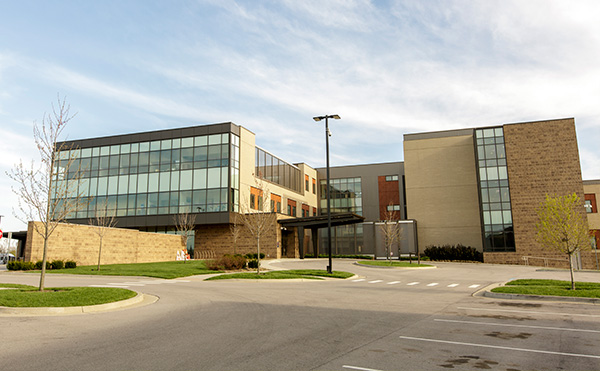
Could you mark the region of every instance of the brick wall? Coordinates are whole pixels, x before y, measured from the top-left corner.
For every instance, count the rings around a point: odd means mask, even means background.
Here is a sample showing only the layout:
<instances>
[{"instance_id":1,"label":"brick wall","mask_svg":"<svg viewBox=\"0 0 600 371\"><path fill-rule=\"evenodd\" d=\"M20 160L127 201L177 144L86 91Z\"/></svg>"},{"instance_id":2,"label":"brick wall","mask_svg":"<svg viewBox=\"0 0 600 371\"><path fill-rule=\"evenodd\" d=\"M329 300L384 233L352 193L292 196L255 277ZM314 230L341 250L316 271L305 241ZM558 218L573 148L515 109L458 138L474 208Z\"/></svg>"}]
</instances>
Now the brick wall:
<instances>
[{"instance_id":1,"label":"brick wall","mask_svg":"<svg viewBox=\"0 0 600 371\"><path fill-rule=\"evenodd\" d=\"M145 232L130 229L112 228L104 235L102 247L101 264L136 263L167 261L176 260L177 250L182 250L184 246L180 236ZM79 265L95 265L98 261L98 252L100 244L99 236L95 232L98 227L83 225L60 223L48 240L48 247L47 260L74 260ZM42 225L38 222L29 222L28 227L27 240L24 253L25 260L34 262L43 259L43 238L34 229L34 223Z\"/></svg>"},{"instance_id":2,"label":"brick wall","mask_svg":"<svg viewBox=\"0 0 600 371\"><path fill-rule=\"evenodd\" d=\"M537 209L547 194L552 195L566 195L575 192L583 200L584 196L574 119L564 119L504 125L504 131L511 202L515 239L516 253L484 253L484 262L491 263L523 264L522 256L546 257L559 260L547 260L550 267L568 267L568 260L561 254L544 248L536 240ZM590 264L591 256L585 252L581 257L585 267ZM530 259L531 265L544 265L543 259ZM583 207L581 213L585 214Z\"/></svg>"}]
</instances>

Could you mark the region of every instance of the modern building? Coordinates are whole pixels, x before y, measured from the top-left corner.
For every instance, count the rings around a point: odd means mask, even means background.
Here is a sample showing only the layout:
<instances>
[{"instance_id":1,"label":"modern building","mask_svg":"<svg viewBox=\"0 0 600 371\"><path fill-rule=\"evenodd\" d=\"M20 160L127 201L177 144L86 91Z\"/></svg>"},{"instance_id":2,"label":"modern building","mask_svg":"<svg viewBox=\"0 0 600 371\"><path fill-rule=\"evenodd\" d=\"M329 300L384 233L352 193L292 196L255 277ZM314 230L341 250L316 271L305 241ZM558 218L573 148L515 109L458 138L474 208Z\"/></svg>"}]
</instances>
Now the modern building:
<instances>
[{"instance_id":1,"label":"modern building","mask_svg":"<svg viewBox=\"0 0 600 371\"><path fill-rule=\"evenodd\" d=\"M332 252L337 255L367 254L381 257L385 255L381 225L386 221L401 224L402 238L393 248L394 255L418 252L429 246L464 244L484 252L484 262L565 266L565 257L542 248L535 240L536 210L547 194L558 195L577 193L586 203L590 228L595 231L596 247L600 241L600 229L596 201L600 192L600 181L582 181L574 119L565 119L507 124L489 127L409 134L404 135L404 161L383 163L332 167L330 171L331 212L335 215L332 232ZM195 215L195 233L188 246L189 253L198 258L255 251L255 240L246 232L238 241L232 233L239 224L238 213L275 212L279 222L263 237L261 250L271 258L302 257L306 254L325 254L327 245L326 212L326 168L315 169L304 163L292 164L257 146L252 132L233 122L70 141L58 144L72 149L61 154L59 182L70 182L77 169L85 169L77 187L90 201L88 207L69 218L70 223L87 224L101 207L117 216L118 227L150 232L175 234L174 216L186 212ZM580 254L579 267L596 269L598 249ZM68 156L78 158L74 167L66 169Z\"/></svg>"}]
</instances>

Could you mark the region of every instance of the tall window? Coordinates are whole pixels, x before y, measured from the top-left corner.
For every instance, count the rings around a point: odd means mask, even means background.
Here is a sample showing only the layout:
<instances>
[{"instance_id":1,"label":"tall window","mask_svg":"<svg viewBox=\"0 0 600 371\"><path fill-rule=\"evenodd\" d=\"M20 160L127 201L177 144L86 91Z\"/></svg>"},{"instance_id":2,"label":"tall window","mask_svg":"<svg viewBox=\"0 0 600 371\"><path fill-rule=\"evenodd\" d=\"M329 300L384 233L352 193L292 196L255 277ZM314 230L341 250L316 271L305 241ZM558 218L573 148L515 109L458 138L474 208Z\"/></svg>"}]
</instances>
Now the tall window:
<instances>
[{"instance_id":1,"label":"tall window","mask_svg":"<svg viewBox=\"0 0 600 371\"><path fill-rule=\"evenodd\" d=\"M302 193L302 185L301 172L299 168L278 158L256 146L255 159L256 166L255 171L255 175L270 182L274 183L292 190L298 193Z\"/></svg>"},{"instance_id":2,"label":"tall window","mask_svg":"<svg viewBox=\"0 0 600 371\"><path fill-rule=\"evenodd\" d=\"M352 212L362 216L362 191L361 178L339 178L330 180L331 194L331 212ZM327 206L326 180L321 180L320 184L321 188L320 197L320 204L321 210L326 210Z\"/></svg>"},{"instance_id":3,"label":"tall window","mask_svg":"<svg viewBox=\"0 0 600 371\"><path fill-rule=\"evenodd\" d=\"M478 175L480 192L484 248L485 252L502 251L515 251L515 244L512 217L509 185L503 131L503 127L475 129L478 167Z\"/></svg>"}]
</instances>

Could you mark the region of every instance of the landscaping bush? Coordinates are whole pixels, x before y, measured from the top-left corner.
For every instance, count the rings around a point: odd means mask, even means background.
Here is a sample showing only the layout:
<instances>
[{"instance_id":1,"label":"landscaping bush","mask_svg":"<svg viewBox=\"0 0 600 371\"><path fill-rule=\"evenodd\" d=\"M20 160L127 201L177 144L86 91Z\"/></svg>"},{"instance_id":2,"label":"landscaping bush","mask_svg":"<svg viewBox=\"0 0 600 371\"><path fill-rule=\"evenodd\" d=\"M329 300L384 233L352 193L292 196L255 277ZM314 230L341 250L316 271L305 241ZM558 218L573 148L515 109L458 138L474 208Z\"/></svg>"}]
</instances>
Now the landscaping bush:
<instances>
[{"instance_id":1,"label":"landscaping bush","mask_svg":"<svg viewBox=\"0 0 600 371\"><path fill-rule=\"evenodd\" d=\"M55 260L50 263L51 269L63 269L64 267L64 262L61 260Z\"/></svg>"},{"instance_id":2,"label":"landscaping bush","mask_svg":"<svg viewBox=\"0 0 600 371\"><path fill-rule=\"evenodd\" d=\"M71 260L69 260L65 262L65 268L69 269L76 268L77 266L76 262Z\"/></svg>"},{"instance_id":3,"label":"landscaping bush","mask_svg":"<svg viewBox=\"0 0 600 371\"><path fill-rule=\"evenodd\" d=\"M43 261L39 260L41 261L37 261L34 266L36 270L41 270L42 268ZM51 269L51 265L50 262L46 261L46 270L47 270Z\"/></svg>"},{"instance_id":4,"label":"landscaping bush","mask_svg":"<svg viewBox=\"0 0 600 371\"><path fill-rule=\"evenodd\" d=\"M432 260L436 260L441 261L441 260L452 261L476 261L483 262L483 254L475 249L469 246L468 247L461 244L457 245L430 246L425 249L424 254Z\"/></svg>"},{"instance_id":5,"label":"landscaping bush","mask_svg":"<svg viewBox=\"0 0 600 371\"><path fill-rule=\"evenodd\" d=\"M238 270L244 268L246 265L246 258L241 255L238 254L234 255L225 255L217 259L208 260L204 263L209 270Z\"/></svg>"},{"instance_id":6,"label":"landscaping bush","mask_svg":"<svg viewBox=\"0 0 600 371\"><path fill-rule=\"evenodd\" d=\"M258 269L259 263L257 259L250 259L247 264L248 268Z\"/></svg>"},{"instance_id":7,"label":"landscaping bush","mask_svg":"<svg viewBox=\"0 0 600 371\"><path fill-rule=\"evenodd\" d=\"M7 263L7 269L10 270L32 270L36 267L35 266L32 262L28 262L18 261L14 260L16 261L11 261Z\"/></svg>"},{"instance_id":8,"label":"landscaping bush","mask_svg":"<svg viewBox=\"0 0 600 371\"><path fill-rule=\"evenodd\" d=\"M255 253L249 253L244 255L247 259L257 259L257 254ZM260 259L264 259L265 258L265 254L264 253L260 253Z\"/></svg>"}]
</instances>

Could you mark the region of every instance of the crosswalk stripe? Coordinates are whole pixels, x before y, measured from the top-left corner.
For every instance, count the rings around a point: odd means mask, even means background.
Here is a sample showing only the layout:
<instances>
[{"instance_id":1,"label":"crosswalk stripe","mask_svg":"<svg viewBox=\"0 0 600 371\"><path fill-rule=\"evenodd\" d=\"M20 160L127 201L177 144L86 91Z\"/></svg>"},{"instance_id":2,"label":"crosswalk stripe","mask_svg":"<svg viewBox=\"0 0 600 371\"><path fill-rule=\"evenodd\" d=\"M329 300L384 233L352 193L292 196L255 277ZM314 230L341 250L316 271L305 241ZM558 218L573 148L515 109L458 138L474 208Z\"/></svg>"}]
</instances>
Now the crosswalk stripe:
<instances>
[{"instance_id":1,"label":"crosswalk stripe","mask_svg":"<svg viewBox=\"0 0 600 371\"><path fill-rule=\"evenodd\" d=\"M88 285L88 287L95 287L112 288L127 288L130 286L126 285L117 285L111 284L109 285Z\"/></svg>"},{"instance_id":2,"label":"crosswalk stripe","mask_svg":"<svg viewBox=\"0 0 600 371\"><path fill-rule=\"evenodd\" d=\"M407 284L409 286L411 286L416 285L420 283L421 282L412 282Z\"/></svg>"},{"instance_id":3,"label":"crosswalk stripe","mask_svg":"<svg viewBox=\"0 0 600 371\"><path fill-rule=\"evenodd\" d=\"M479 284L476 284L469 286L469 288L476 288L480 286Z\"/></svg>"},{"instance_id":4,"label":"crosswalk stripe","mask_svg":"<svg viewBox=\"0 0 600 371\"><path fill-rule=\"evenodd\" d=\"M366 280L364 279L356 279L351 282L361 282Z\"/></svg>"},{"instance_id":5,"label":"crosswalk stripe","mask_svg":"<svg viewBox=\"0 0 600 371\"><path fill-rule=\"evenodd\" d=\"M386 284L391 285L392 285L400 283L402 281L391 281L393 282L389 282Z\"/></svg>"},{"instance_id":6,"label":"crosswalk stripe","mask_svg":"<svg viewBox=\"0 0 600 371\"><path fill-rule=\"evenodd\" d=\"M426 286L430 287L437 286L439 283L431 283Z\"/></svg>"},{"instance_id":7,"label":"crosswalk stripe","mask_svg":"<svg viewBox=\"0 0 600 371\"><path fill-rule=\"evenodd\" d=\"M446 287L448 287L452 288L457 286L460 284L455 283L453 284L451 284Z\"/></svg>"},{"instance_id":8,"label":"crosswalk stripe","mask_svg":"<svg viewBox=\"0 0 600 371\"><path fill-rule=\"evenodd\" d=\"M384 281L382 280L372 280L374 281L369 281L369 283L372 283L370 284L375 283L379 283Z\"/></svg>"}]
</instances>

